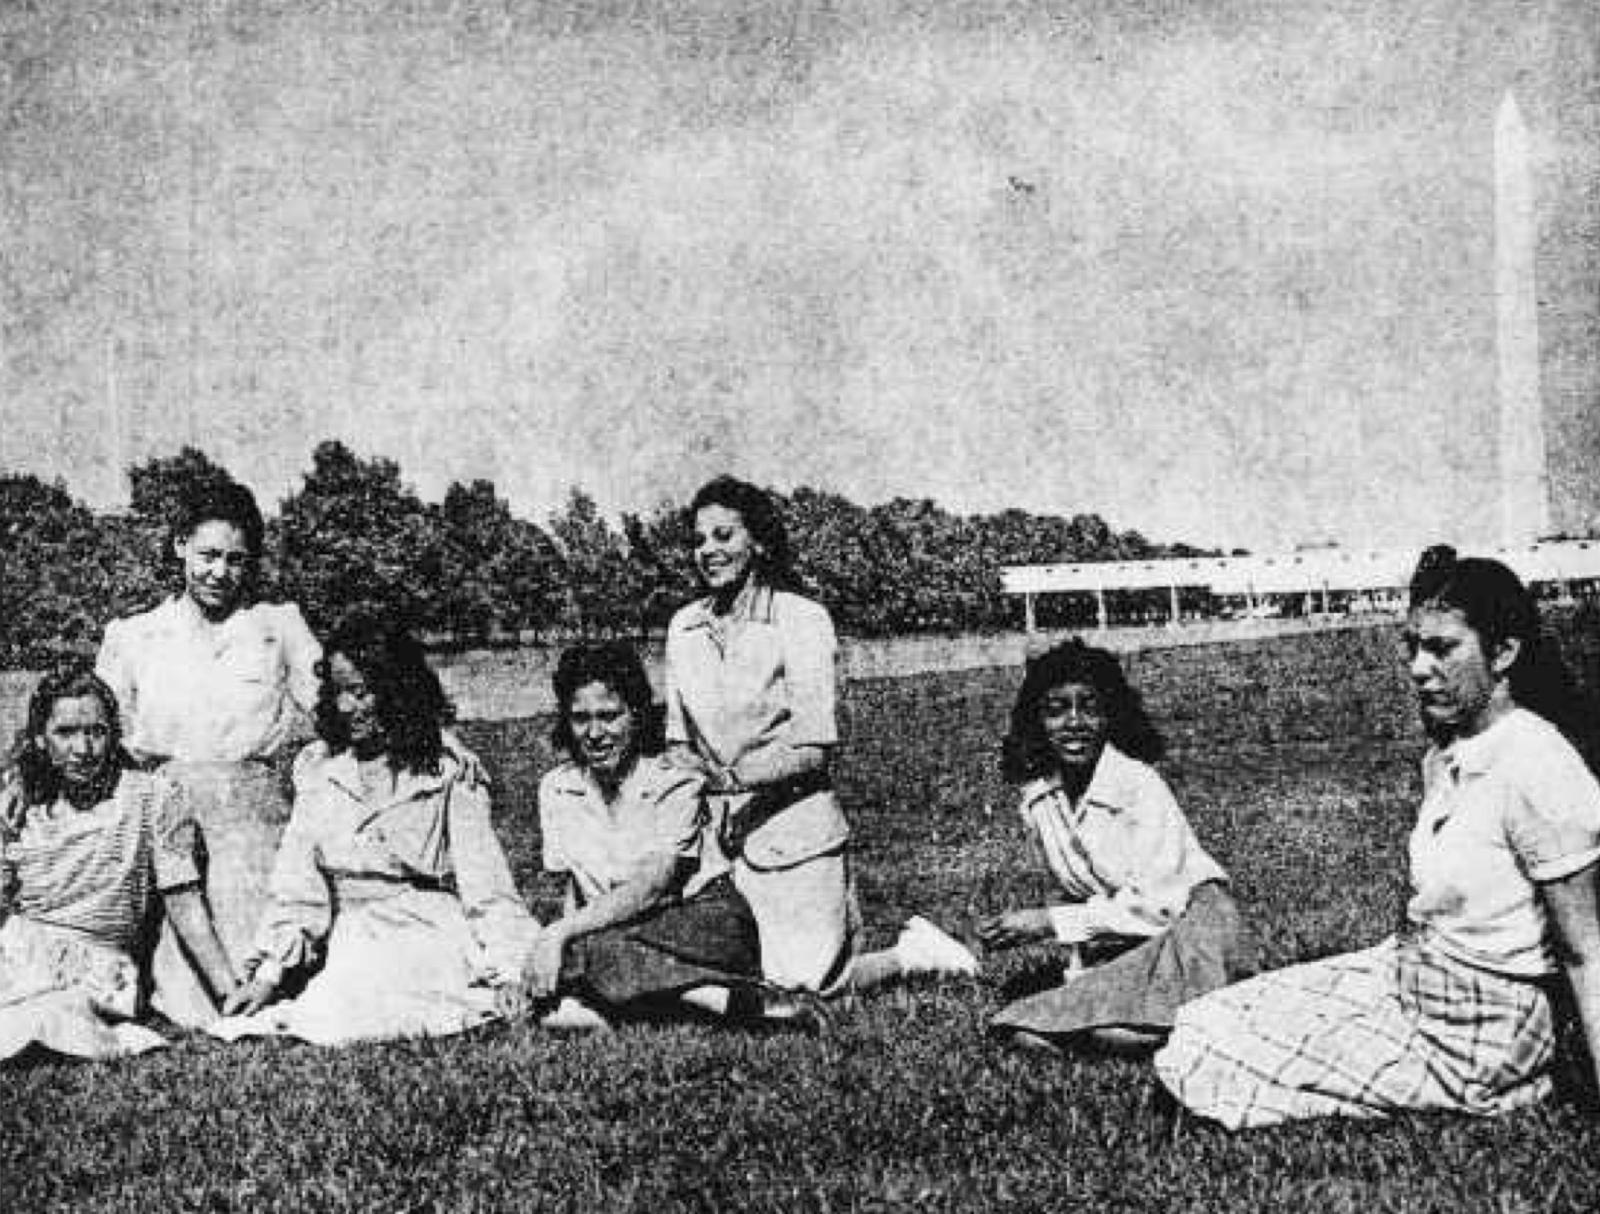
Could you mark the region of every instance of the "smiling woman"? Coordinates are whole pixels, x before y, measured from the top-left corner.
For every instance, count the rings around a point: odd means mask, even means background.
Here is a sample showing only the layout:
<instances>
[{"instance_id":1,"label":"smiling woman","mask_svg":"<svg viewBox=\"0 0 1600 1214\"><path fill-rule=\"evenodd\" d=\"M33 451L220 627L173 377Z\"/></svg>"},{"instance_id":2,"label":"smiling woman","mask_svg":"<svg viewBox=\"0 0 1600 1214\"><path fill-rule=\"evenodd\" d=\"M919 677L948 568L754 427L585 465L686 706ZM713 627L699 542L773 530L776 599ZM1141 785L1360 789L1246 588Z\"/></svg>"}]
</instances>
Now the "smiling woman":
<instances>
[{"instance_id":1,"label":"smiling woman","mask_svg":"<svg viewBox=\"0 0 1600 1214\"><path fill-rule=\"evenodd\" d=\"M1003 775L1021 786L1021 817L1061 891L1053 905L1010 910L985 921L978 932L986 947L999 950L1037 940L1055 940L1074 949L1064 984L1006 1006L992 1021L993 1031L1021 1045L1050 1049L1084 1043L1112 1049L1150 1049L1162 1043L1180 1004L1253 972L1253 947L1228 887L1227 874L1202 846L1166 783L1152 765L1163 749L1160 739L1112 653L1073 640L1029 661L1002 748ZM1091 953L1097 964L1082 968L1083 954Z\"/></svg>"},{"instance_id":2,"label":"smiling woman","mask_svg":"<svg viewBox=\"0 0 1600 1214\"><path fill-rule=\"evenodd\" d=\"M677 764L702 774L710 808L710 835L756 917L764 976L778 988L813 994L844 989L860 922L846 865L849 830L830 779L830 760L838 739L835 711L835 633L824 607L794 592L787 538L777 509L762 489L726 476L702 486L688 508L694 530L693 560L708 594L676 613L667 633L667 739Z\"/></svg>"},{"instance_id":3,"label":"smiling woman","mask_svg":"<svg viewBox=\"0 0 1600 1214\"><path fill-rule=\"evenodd\" d=\"M732 991L755 988L760 978L756 928L750 909L729 880L726 862L702 841L707 816L700 773L671 764L663 754L660 722L646 674L634 650L620 643L572 648L563 654L553 679L558 709L554 740L570 759L543 777L537 799L546 870L563 877L563 913L541 931L523 975L523 991L536 1007L567 996L545 1023L558 1027L598 1027L612 1013L688 1006L718 1014L729 1011Z\"/></svg>"}]
</instances>

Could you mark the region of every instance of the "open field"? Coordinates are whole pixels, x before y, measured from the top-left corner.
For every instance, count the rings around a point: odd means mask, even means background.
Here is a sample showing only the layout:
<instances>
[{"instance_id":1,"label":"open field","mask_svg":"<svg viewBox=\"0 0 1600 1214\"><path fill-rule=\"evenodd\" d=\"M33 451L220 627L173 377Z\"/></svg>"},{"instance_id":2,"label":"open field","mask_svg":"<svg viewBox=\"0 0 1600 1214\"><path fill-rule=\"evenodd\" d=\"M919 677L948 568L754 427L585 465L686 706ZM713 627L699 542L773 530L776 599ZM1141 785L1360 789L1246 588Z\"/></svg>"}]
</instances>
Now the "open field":
<instances>
[{"instance_id":1,"label":"open field","mask_svg":"<svg viewBox=\"0 0 1600 1214\"><path fill-rule=\"evenodd\" d=\"M1082 630L1061 631L934 634L884 638L842 638L839 656L840 676L848 681L1016 665L1029 654ZM561 647L552 644L435 655L434 663L462 718L492 722L550 712L554 703L549 682ZM1334 629L1384 627L1389 621L1379 616L1329 616L1312 618L1190 621L1177 627L1159 626L1118 627L1099 632L1082 632L1106 648L1122 652L1258 639ZM39 676L34 671L4 670L0 672L0 739L10 740L25 721L27 699ZM656 686L661 687L662 642L658 639L640 647Z\"/></svg>"},{"instance_id":2,"label":"open field","mask_svg":"<svg viewBox=\"0 0 1600 1214\"><path fill-rule=\"evenodd\" d=\"M229 1047L193 1039L154 1059L115 1065L48 1064L0 1074L0 1209L699 1210L1050 1210L1580 1211L1600 1208L1600 1129L1570 1100L1491 1123L1428 1115L1380 1126L1329 1122L1233 1137L1162 1107L1146 1064L1102 1058L1046 1063L996 1050L982 1035L985 1016L1044 959L1010 956L981 982L917 987L845 1007L820 1036L763 1036L696 1025L627 1027L608 1039L555 1039L528 1025L496 1027L466 1038L325 1052L276 1042ZM1173 746L1165 768L1206 843L1232 871L1273 965L1362 945L1386 933L1403 900L1403 843L1417 792L1418 739L1388 632L1371 630L1133 654L1128 662ZM851 684L840 780L858 835L858 870L871 943L883 942L913 909L962 931L980 914L1044 894L993 763L1016 672L980 670ZM534 779L550 760L544 721L522 719L465 726L499 781L499 822L523 888L544 903L530 801ZM1593 676L1594 637L1572 634L1579 668Z\"/></svg>"}]
</instances>

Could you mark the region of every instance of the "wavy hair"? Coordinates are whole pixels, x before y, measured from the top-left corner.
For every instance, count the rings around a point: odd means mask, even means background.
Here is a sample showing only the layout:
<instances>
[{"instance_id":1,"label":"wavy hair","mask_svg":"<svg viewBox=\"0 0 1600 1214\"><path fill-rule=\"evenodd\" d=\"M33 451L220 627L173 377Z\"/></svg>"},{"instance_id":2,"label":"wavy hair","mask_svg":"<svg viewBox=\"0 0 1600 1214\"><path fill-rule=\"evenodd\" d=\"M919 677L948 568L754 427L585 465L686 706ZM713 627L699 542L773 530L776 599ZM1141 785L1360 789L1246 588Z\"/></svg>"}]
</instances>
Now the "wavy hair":
<instances>
[{"instance_id":1,"label":"wavy hair","mask_svg":"<svg viewBox=\"0 0 1600 1214\"><path fill-rule=\"evenodd\" d=\"M1164 752L1164 742L1147 715L1140 695L1129 683L1116 657L1109 652L1074 638L1026 662L1023 681L1011 711L1010 727L1001 744L1001 773L1008 782L1019 783L1058 772L1060 764L1042 729L1042 704L1049 691L1066 683L1083 683L1093 688L1107 715L1108 741L1130 757L1146 762L1156 761Z\"/></svg>"},{"instance_id":2,"label":"wavy hair","mask_svg":"<svg viewBox=\"0 0 1600 1214\"><path fill-rule=\"evenodd\" d=\"M438 774L444 746L443 729L454 720L454 710L438 678L428 665L422 645L405 629L376 619L357 618L340 625L327 641L317 671L321 680L315 712L316 732L334 754L350 748L348 723L337 707L337 694L330 675L332 657L342 655L361 672L374 701L374 714L385 735L389 756L397 767L421 773Z\"/></svg>"},{"instance_id":3,"label":"wavy hair","mask_svg":"<svg viewBox=\"0 0 1600 1214\"><path fill-rule=\"evenodd\" d=\"M622 641L573 646L562 653L552 679L557 708L556 720L552 730L552 743L575 760L580 750L570 728L569 713L574 697L581 688L596 683L606 686L621 699L635 719L639 750L644 755L658 755L665 746L663 715L656 704L648 676L634 648Z\"/></svg>"},{"instance_id":4,"label":"wavy hair","mask_svg":"<svg viewBox=\"0 0 1600 1214\"><path fill-rule=\"evenodd\" d=\"M93 698L99 701L104 709L110 734L104 793L110 795L122 771L136 765L124 747L119 707L115 694L87 663L77 662L57 669L47 674L37 685L29 701L26 721L16 738L11 765L21 792L20 812L25 813L28 806L50 804L61 792L62 780L43 743L43 737L57 702L68 699ZM22 822L7 823L9 829L20 830Z\"/></svg>"},{"instance_id":5,"label":"wavy hair","mask_svg":"<svg viewBox=\"0 0 1600 1214\"><path fill-rule=\"evenodd\" d=\"M1509 567L1491 558L1459 557L1450 546L1436 544L1423 552L1409 584L1410 609L1457 610L1477 637L1486 659L1506 641L1518 641L1518 652L1506 676L1513 702L1546 719L1587 755L1591 741L1585 734L1581 701L1555 640L1542 626L1537 604L1528 588Z\"/></svg>"},{"instance_id":6,"label":"wavy hair","mask_svg":"<svg viewBox=\"0 0 1600 1214\"><path fill-rule=\"evenodd\" d=\"M752 565L753 570L762 582L775 588L789 590L796 589L797 580L792 567L792 552L783 519L770 494L755 485L728 475L722 475L706 483L696 492L686 511L691 530L696 516L704 507L719 506L737 513L758 549Z\"/></svg>"}]
</instances>

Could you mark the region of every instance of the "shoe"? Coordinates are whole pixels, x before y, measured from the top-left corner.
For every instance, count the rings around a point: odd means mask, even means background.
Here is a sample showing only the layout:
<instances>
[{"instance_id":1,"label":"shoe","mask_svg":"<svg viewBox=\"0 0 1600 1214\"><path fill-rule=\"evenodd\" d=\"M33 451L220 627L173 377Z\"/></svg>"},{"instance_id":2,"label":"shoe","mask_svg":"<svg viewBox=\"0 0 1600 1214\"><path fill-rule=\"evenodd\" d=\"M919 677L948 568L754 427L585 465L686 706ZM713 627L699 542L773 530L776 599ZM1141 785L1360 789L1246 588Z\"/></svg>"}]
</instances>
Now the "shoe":
<instances>
[{"instance_id":1,"label":"shoe","mask_svg":"<svg viewBox=\"0 0 1600 1214\"><path fill-rule=\"evenodd\" d=\"M795 1033L805 1035L825 1035L832 1031L834 1017L829 1002L820 996L807 992L767 992L761 1000L758 1015L744 1022L746 1027L760 1033Z\"/></svg>"},{"instance_id":2,"label":"shoe","mask_svg":"<svg viewBox=\"0 0 1600 1214\"><path fill-rule=\"evenodd\" d=\"M610 1030L610 1024L602 1015L581 1001L571 997L562 997L555 1008L541 1017L539 1022L542 1027L557 1031L584 1032L601 1032Z\"/></svg>"},{"instance_id":3,"label":"shoe","mask_svg":"<svg viewBox=\"0 0 1600 1214\"><path fill-rule=\"evenodd\" d=\"M941 974L974 977L980 973L980 963L972 951L952 936L921 916L915 916L908 920L893 949L908 974Z\"/></svg>"}]
</instances>

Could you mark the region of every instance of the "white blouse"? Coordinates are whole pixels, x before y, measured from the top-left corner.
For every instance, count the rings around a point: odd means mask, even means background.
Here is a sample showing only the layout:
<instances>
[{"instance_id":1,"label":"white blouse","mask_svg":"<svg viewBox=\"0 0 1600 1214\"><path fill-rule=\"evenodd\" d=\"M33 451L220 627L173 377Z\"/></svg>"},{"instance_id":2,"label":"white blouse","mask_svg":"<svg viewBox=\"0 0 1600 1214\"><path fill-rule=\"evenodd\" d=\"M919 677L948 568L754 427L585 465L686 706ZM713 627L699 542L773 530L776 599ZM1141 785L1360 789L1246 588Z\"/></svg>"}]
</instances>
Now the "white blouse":
<instances>
[{"instance_id":1,"label":"white blouse","mask_svg":"<svg viewBox=\"0 0 1600 1214\"><path fill-rule=\"evenodd\" d=\"M1080 943L1099 935L1154 936L1167 928L1186 908L1192 890L1203 882L1227 880L1223 868L1203 849L1163 778L1151 767L1106 744L1088 786L1076 805L1055 777L1033 781L1023 787L1021 813L1070 903L1049 908L1056 937L1066 943Z\"/></svg>"},{"instance_id":2,"label":"white blouse","mask_svg":"<svg viewBox=\"0 0 1600 1214\"><path fill-rule=\"evenodd\" d=\"M319 688L315 667L322 650L294 604L258 604L238 610L217 624L206 620L188 597L179 595L146 613L108 623L96 665L97 674L117 693L127 746L138 755L193 761L235 761L273 757L292 739L304 714L312 713Z\"/></svg>"}]
</instances>

